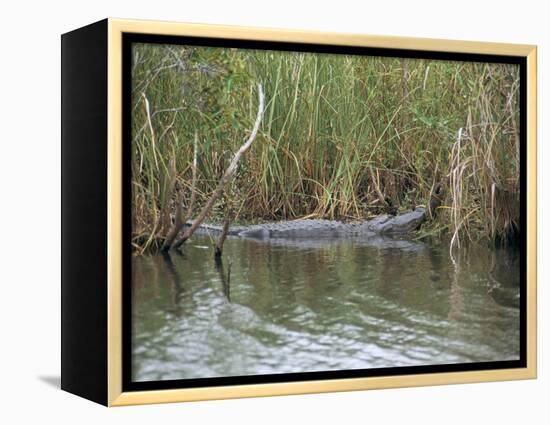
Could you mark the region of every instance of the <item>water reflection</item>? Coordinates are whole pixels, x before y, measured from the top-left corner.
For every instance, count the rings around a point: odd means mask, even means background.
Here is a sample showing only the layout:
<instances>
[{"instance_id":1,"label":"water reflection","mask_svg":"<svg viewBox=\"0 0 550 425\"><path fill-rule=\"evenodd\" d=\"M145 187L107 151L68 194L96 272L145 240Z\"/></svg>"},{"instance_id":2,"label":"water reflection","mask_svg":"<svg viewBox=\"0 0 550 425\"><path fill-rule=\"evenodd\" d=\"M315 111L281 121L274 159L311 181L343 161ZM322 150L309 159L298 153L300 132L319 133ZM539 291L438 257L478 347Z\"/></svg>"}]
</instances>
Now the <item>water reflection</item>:
<instances>
[{"instance_id":1,"label":"water reflection","mask_svg":"<svg viewBox=\"0 0 550 425\"><path fill-rule=\"evenodd\" d=\"M220 280L222 284L224 294L229 302L231 302L230 290L231 268L231 262L230 262L226 273L223 263L222 257L215 256L214 261L217 270L219 275Z\"/></svg>"},{"instance_id":2,"label":"water reflection","mask_svg":"<svg viewBox=\"0 0 550 425\"><path fill-rule=\"evenodd\" d=\"M215 263L209 237L199 236L186 246L184 255L135 257L133 261L133 380L155 380L256 374L506 360L517 359L519 355L519 258L517 254L474 247L463 251L451 262L446 245L427 245L416 242L386 239L364 241L349 239L305 241L227 239L223 260Z\"/></svg>"}]
</instances>

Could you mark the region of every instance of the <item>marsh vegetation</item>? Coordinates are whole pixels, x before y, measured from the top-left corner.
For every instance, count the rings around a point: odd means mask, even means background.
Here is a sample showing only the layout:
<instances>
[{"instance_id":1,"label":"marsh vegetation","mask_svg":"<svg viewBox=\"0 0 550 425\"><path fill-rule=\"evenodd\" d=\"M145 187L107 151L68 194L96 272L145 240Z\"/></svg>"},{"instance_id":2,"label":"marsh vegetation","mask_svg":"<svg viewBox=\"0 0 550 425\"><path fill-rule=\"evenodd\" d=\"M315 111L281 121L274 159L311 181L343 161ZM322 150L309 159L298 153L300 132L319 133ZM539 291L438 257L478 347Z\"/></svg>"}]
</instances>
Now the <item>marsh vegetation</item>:
<instances>
[{"instance_id":1,"label":"marsh vegetation","mask_svg":"<svg viewBox=\"0 0 550 425\"><path fill-rule=\"evenodd\" d=\"M519 232L519 66L505 64L287 52L150 44L135 44L132 55L132 242L135 253L160 249L179 207L184 213L192 203L195 214L208 203L232 159L253 129L259 113L258 83L262 84L266 102L256 138L209 213L211 221L222 221L229 215L233 221L248 222L283 220L308 217L347 220L361 220L392 209L395 214L421 205L429 209L431 220L417 233L416 238L441 238L444 234L455 248L469 239L491 243L515 240Z\"/></svg>"}]
</instances>

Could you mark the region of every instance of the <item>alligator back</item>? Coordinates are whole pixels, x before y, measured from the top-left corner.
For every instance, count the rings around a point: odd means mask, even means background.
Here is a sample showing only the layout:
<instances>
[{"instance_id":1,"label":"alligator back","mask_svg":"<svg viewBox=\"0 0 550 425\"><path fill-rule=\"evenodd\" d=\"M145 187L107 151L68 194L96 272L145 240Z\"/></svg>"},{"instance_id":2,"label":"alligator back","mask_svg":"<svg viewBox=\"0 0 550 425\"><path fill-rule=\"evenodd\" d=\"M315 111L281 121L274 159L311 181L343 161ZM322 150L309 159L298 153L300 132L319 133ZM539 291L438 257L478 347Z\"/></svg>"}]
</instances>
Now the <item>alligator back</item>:
<instances>
[{"instance_id":1,"label":"alligator back","mask_svg":"<svg viewBox=\"0 0 550 425\"><path fill-rule=\"evenodd\" d=\"M350 236L367 236L377 234L402 235L417 229L425 219L426 213L425 208L418 208L413 211L398 216L382 215L370 220L356 223L344 223L339 221L320 219L303 219L244 226L230 226L228 235L250 238L312 238L310 239ZM222 226L203 224L196 230L201 233L218 234L222 231ZM193 224L189 221L188 225Z\"/></svg>"}]
</instances>

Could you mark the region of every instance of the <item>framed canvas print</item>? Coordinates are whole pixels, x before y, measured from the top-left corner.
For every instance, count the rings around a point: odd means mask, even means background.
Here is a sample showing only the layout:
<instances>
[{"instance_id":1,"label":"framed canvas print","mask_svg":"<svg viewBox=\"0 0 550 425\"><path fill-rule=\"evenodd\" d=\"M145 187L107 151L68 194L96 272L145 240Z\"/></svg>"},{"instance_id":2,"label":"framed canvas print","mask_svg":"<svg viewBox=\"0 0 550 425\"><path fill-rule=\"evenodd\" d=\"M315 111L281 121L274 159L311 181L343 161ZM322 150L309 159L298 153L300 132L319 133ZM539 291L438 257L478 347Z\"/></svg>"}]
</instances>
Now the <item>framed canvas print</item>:
<instances>
[{"instance_id":1,"label":"framed canvas print","mask_svg":"<svg viewBox=\"0 0 550 425\"><path fill-rule=\"evenodd\" d=\"M534 46L107 19L62 35L62 389L109 406L150 403L536 378L536 50Z\"/></svg>"}]
</instances>

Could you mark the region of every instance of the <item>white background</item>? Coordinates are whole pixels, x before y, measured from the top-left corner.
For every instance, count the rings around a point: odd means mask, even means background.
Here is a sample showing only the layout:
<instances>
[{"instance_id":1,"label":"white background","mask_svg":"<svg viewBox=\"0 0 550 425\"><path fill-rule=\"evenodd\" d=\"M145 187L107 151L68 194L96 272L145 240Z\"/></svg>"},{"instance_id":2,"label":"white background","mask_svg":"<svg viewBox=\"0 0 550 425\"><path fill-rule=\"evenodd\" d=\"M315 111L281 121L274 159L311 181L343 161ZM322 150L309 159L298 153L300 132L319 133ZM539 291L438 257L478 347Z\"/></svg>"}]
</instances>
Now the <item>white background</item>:
<instances>
[{"instance_id":1,"label":"white background","mask_svg":"<svg viewBox=\"0 0 550 425\"><path fill-rule=\"evenodd\" d=\"M350 422L443 424L486 423L548 423L549 414L548 329L550 307L545 283L548 272L542 261L548 244L548 196L543 189L549 171L545 129L550 98L544 74L548 72L546 51L550 47L548 14L544 9L545 1L452 1L386 0L373 2L336 0L311 3L277 0L262 2L196 0L192 1L74 1L65 3L50 1L7 1L1 2L0 76L0 285L0 422L7 424L35 421L84 424L181 422L186 423L346 423ZM539 215L547 220L539 220L539 379L535 381L496 383L223 401L107 409L59 390L60 300L60 34L108 16L361 33L538 44L539 48Z\"/></svg>"}]
</instances>

